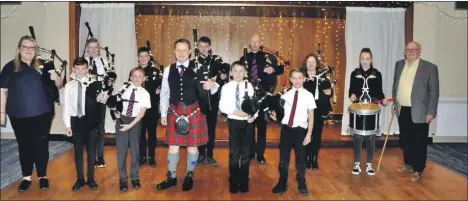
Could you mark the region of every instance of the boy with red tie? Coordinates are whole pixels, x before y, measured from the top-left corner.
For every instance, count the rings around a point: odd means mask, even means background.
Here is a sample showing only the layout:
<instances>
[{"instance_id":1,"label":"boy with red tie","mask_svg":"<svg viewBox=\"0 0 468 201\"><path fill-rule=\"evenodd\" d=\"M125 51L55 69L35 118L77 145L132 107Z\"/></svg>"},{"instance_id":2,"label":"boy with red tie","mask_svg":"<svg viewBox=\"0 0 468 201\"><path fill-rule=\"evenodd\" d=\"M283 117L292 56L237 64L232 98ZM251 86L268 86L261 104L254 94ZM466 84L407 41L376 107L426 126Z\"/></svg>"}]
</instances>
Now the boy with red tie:
<instances>
[{"instance_id":1,"label":"boy with red tie","mask_svg":"<svg viewBox=\"0 0 468 201\"><path fill-rule=\"evenodd\" d=\"M313 95L303 87L305 76L303 72L298 69L292 69L290 75L290 81L293 87L287 92L280 97L284 102L284 116L281 121L282 126L279 146L280 150L280 156L279 171L280 175L278 184L273 188L272 192L276 194L286 192L287 186L288 172L291 148L294 148L295 152L296 164L295 164L297 172L296 177L299 192L304 196L308 196L308 191L305 178L305 147L311 140L314 117L314 110L316 106ZM270 115L273 120L276 120L276 115L274 112Z\"/></svg>"}]
</instances>

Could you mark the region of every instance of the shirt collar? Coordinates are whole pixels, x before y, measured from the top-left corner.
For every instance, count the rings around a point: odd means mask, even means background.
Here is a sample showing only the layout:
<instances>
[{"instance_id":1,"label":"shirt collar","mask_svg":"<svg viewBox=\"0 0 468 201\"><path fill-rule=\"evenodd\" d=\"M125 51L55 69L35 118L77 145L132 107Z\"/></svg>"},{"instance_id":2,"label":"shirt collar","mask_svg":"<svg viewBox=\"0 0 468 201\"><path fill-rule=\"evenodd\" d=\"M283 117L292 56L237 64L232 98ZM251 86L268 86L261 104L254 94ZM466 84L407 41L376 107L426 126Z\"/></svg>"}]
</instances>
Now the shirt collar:
<instances>
[{"instance_id":1,"label":"shirt collar","mask_svg":"<svg viewBox=\"0 0 468 201\"><path fill-rule=\"evenodd\" d=\"M411 66L410 66L408 61L406 59L405 61L405 65L406 63L408 67L410 67L415 64L418 64L419 66L420 58L419 58L417 59L411 63Z\"/></svg>"},{"instance_id":2,"label":"shirt collar","mask_svg":"<svg viewBox=\"0 0 468 201\"><path fill-rule=\"evenodd\" d=\"M177 67L181 65L184 65L185 68L188 68L190 60L188 59L183 63L179 63L177 60L176 64L176 68Z\"/></svg>"},{"instance_id":3,"label":"shirt collar","mask_svg":"<svg viewBox=\"0 0 468 201\"><path fill-rule=\"evenodd\" d=\"M81 79L75 78L77 79L73 79L76 80L77 82L84 83L86 80L87 76L83 76Z\"/></svg>"},{"instance_id":4,"label":"shirt collar","mask_svg":"<svg viewBox=\"0 0 468 201\"><path fill-rule=\"evenodd\" d=\"M130 83L131 88L130 86L131 89L136 89L136 91L139 91L141 87L142 86L138 87L136 86L131 82L130 81L131 85Z\"/></svg>"},{"instance_id":5,"label":"shirt collar","mask_svg":"<svg viewBox=\"0 0 468 201\"><path fill-rule=\"evenodd\" d=\"M295 92L296 91L300 91L304 88L303 87L302 85L301 87L296 89L295 87L292 87L291 90L294 94Z\"/></svg>"}]
</instances>

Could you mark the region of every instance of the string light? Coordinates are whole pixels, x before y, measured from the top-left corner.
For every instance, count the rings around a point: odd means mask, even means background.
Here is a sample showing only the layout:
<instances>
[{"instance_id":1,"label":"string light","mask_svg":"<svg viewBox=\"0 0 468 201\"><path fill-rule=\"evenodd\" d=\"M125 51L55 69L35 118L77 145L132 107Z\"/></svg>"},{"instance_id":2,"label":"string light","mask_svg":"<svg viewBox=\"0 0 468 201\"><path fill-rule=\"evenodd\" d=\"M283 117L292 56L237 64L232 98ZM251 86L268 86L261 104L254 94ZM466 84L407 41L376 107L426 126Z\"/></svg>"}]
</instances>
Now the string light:
<instances>
[{"instance_id":1,"label":"string light","mask_svg":"<svg viewBox=\"0 0 468 201\"><path fill-rule=\"evenodd\" d=\"M19 5L18 5L14 7L10 13L5 16L3 16L2 15L1 20L7 20L12 16L14 16L17 12L18 7L19 9Z\"/></svg>"},{"instance_id":2,"label":"string light","mask_svg":"<svg viewBox=\"0 0 468 201\"><path fill-rule=\"evenodd\" d=\"M429 2L416 2L416 4L426 5L427 6L436 7L438 10L440 15L441 15L447 18L448 19L457 21L462 20L468 21L468 12L466 11L462 11L464 12L464 16L456 16L449 13L445 11L437 4L436 4Z\"/></svg>"},{"instance_id":3,"label":"string light","mask_svg":"<svg viewBox=\"0 0 468 201\"><path fill-rule=\"evenodd\" d=\"M303 52L295 52L296 43L304 44L301 40L301 36L297 35L303 28L308 30L311 26L303 21L311 19L303 17L294 10L291 17L284 17L285 10L281 9L277 11L275 9L263 8L259 10L262 16L253 21L246 21L244 16L232 16L232 12L226 12L225 16L213 15L213 12L202 9L196 11L196 15L189 15L189 11L172 10L175 8L170 6L161 7L155 7L155 15L144 15L138 14L136 18L136 32L138 40L138 44L143 45L145 40L152 39L153 57L162 64L168 64L172 62L174 58L172 48L174 37L180 37L191 38L191 34L187 37L188 30L199 27L199 32L200 36L208 35L212 40L212 47L214 52L223 56L223 60L229 63L233 59L238 59L237 56L241 56L241 51L233 47L231 38L233 33L232 29L242 30L248 22L249 27L256 24L261 39L267 47L271 47L293 62L291 66L296 68L302 58L298 60L294 60L297 54L303 54ZM343 23L344 19L330 19L322 16L322 19L313 20L317 28L315 40L322 43L323 49L321 56L325 56L324 61L328 61L333 65L340 66L339 59L341 56L338 50L341 35L337 33L344 28ZM334 49L328 46L336 41ZM277 14L279 17L267 17L273 14ZM332 34L331 28L335 28L336 34ZM280 83L284 80L283 76L279 77ZM245 46L249 44L244 40ZM337 78L339 73L335 70ZM207 30L202 30L203 26ZM232 55L236 57L231 59ZM217 49L222 52L220 54Z\"/></svg>"}]
</instances>

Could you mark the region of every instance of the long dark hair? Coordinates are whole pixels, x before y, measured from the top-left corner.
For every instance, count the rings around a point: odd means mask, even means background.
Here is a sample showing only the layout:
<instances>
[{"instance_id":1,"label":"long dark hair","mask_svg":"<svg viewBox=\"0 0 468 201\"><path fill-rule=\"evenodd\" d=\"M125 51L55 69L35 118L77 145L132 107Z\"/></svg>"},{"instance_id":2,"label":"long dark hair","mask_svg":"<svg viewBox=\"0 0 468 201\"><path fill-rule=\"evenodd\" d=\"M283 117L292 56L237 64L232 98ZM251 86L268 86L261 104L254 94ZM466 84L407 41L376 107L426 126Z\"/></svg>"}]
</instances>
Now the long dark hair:
<instances>
[{"instance_id":1,"label":"long dark hair","mask_svg":"<svg viewBox=\"0 0 468 201\"><path fill-rule=\"evenodd\" d=\"M318 57L314 54L308 54L304 59L299 68L299 70L303 72L306 78L307 76L308 78L307 71L307 60L311 57L313 57L315 60L317 65L316 66L316 71L317 73L320 69L321 68L319 62Z\"/></svg>"},{"instance_id":2,"label":"long dark hair","mask_svg":"<svg viewBox=\"0 0 468 201\"><path fill-rule=\"evenodd\" d=\"M359 56L359 68L363 69L362 68L362 66L360 61L361 59L361 55L364 53L369 53L371 57L372 60L373 56L372 53L370 49L371 48L362 48L362 49ZM373 68L373 63L371 60L370 67L371 68Z\"/></svg>"}]
</instances>

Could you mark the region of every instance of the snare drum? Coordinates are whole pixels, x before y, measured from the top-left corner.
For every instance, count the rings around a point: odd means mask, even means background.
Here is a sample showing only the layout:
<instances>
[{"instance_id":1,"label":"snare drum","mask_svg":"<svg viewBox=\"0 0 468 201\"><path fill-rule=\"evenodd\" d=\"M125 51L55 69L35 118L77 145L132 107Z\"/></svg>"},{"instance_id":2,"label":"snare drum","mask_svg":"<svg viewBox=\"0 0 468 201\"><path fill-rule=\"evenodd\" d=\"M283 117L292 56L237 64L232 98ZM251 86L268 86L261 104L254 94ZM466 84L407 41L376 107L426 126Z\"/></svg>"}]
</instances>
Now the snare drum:
<instances>
[{"instance_id":1,"label":"snare drum","mask_svg":"<svg viewBox=\"0 0 468 201\"><path fill-rule=\"evenodd\" d=\"M379 123L379 116L381 109L377 104L367 103L354 103L349 106L348 110L350 114L349 117L350 118L349 125L349 130L351 134L366 135L375 135L380 132Z\"/></svg>"}]
</instances>

